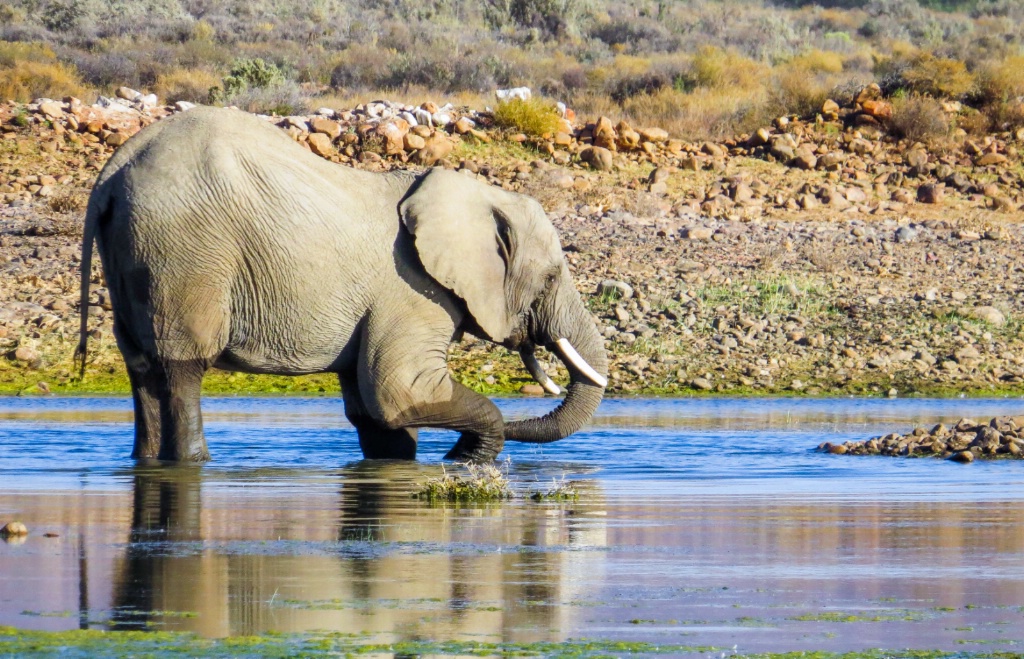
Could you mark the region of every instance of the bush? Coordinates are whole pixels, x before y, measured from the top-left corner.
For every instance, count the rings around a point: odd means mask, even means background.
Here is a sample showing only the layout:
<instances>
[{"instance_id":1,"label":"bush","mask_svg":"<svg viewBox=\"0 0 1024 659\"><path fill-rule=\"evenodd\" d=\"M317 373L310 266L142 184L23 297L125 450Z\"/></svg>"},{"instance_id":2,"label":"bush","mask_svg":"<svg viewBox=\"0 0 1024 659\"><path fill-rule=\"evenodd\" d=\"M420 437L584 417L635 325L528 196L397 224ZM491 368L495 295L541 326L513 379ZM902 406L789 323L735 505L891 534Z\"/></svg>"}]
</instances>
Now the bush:
<instances>
[{"instance_id":1,"label":"bush","mask_svg":"<svg viewBox=\"0 0 1024 659\"><path fill-rule=\"evenodd\" d=\"M285 79L283 74L277 65L261 58L243 58L235 61L228 75L224 79L224 90L226 95L230 96L248 89L264 89L280 85Z\"/></svg>"},{"instance_id":2,"label":"bush","mask_svg":"<svg viewBox=\"0 0 1024 659\"><path fill-rule=\"evenodd\" d=\"M966 65L963 61L937 57L923 52L915 57L901 75L908 91L940 97L953 98L961 98L973 90L975 83L973 75L967 71Z\"/></svg>"},{"instance_id":3,"label":"bush","mask_svg":"<svg viewBox=\"0 0 1024 659\"><path fill-rule=\"evenodd\" d=\"M218 94L219 88L215 87L210 90L210 102L221 103L225 105L232 105L251 113L268 114L274 114L283 116L303 114L309 111L309 103L308 98L302 91L298 84L291 81L287 81L270 87L253 87L228 95Z\"/></svg>"},{"instance_id":4,"label":"bush","mask_svg":"<svg viewBox=\"0 0 1024 659\"><path fill-rule=\"evenodd\" d=\"M762 86L767 67L732 51L725 51L714 47L706 46L700 49L694 58L688 77L693 86L714 89L733 87L748 89Z\"/></svg>"},{"instance_id":5,"label":"bush","mask_svg":"<svg viewBox=\"0 0 1024 659\"><path fill-rule=\"evenodd\" d=\"M21 62L11 68L0 69L0 98L11 99L22 102L28 102L38 97L59 98L69 95L76 96L84 96L86 91L73 68L57 62L47 63L46 62Z\"/></svg>"},{"instance_id":6,"label":"bush","mask_svg":"<svg viewBox=\"0 0 1024 659\"><path fill-rule=\"evenodd\" d=\"M169 103L173 103L177 101L187 101L197 103L209 103L210 89L219 84L220 80L216 75L208 71L200 69L189 69L179 68L158 77L153 91L162 99Z\"/></svg>"},{"instance_id":7,"label":"bush","mask_svg":"<svg viewBox=\"0 0 1024 659\"><path fill-rule=\"evenodd\" d=\"M503 128L514 130L533 136L541 136L547 134L553 134L558 130L559 117L554 107L549 103L537 98L532 98L528 100L514 99L504 102L499 102L495 109L493 114L496 125Z\"/></svg>"},{"instance_id":8,"label":"bush","mask_svg":"<svg viewBox=\"0 0 1024 659\"><path fill-rule=\"evenodd\" d=\"M938 100L924 95L912 94L904 96L898 96L893 99L893 115L888 128L897 136L916 142L933 143L950 135L951 123Z\"/></svg>"},{"instance_id":9,"label":"bush","mask_svg":"<svg viewBox=\"0 0 1024 659\"><path fill-rule=\"evenodd\" d=\"M49 63L56 62L57 58L53 50L45 43L0 42L0 67L12 67L19 63L26 62L32 62Z\"/></svg>"},{"instance_id":10,"label":"bush","mask_svg":"<svg viewBox=\"0 0 1024 659\"><path fill-rule=\"evenodd\" d=\"M978 80L979 94L982 100L988 103L1003 103L1021 100L1024 95L1024 55L1015 55L1001 61L990 63L983 67L979 73Z\"/></svg>"}]
</instances>

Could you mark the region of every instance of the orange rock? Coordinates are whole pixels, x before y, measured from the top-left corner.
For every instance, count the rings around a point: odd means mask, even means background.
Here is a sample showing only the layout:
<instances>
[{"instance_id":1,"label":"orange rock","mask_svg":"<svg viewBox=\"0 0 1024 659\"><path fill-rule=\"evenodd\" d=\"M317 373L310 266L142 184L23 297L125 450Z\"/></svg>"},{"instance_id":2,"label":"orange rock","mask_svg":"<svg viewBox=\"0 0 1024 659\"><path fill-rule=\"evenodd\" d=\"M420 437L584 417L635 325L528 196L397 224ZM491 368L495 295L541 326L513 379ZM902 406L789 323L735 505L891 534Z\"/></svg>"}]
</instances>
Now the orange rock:
<instances>
[{"instance_id":1,"label":"orange rock","mask_svg":"<svg viewBox=\"0 0 1024 659\"><path fill-rule=\"evenodd\" d=\"M594 146L601 147L610 150L616 150L616 135L610 119L603 116L598 119L592 131Z\"/></svg>"},{"instance_id":2,"label":"orange rock","mask_svg":"<svg viewBox=\"0 0 1024 659\"><path fill-rule=\"evenodd\" d=\"M879 100L866 100L861 104L863 112L877 120L885 121L891 119L893 110L891 104L885 101Z\"/></svg>"}]
</instances>

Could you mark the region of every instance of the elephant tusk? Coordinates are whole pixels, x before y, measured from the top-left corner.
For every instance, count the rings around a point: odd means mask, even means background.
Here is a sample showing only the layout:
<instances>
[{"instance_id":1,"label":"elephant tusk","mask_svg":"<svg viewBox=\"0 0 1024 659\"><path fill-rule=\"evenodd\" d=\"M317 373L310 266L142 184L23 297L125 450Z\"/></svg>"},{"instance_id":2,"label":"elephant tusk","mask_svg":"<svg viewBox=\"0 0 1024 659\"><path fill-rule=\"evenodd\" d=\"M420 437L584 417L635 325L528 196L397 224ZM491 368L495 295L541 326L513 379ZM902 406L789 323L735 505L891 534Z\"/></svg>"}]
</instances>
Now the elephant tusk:
<instances>
[{"instance_id":1,"label":"elephant tusk","mask_svg":"<svg viewBox=\"0 0 1024 659\"><path fill-rule=\"evenodd\" d=\"M562 393L561 389L543 370L537 359L531 350L523 350L519 353L525 366L533 378L549 393L554 395L558 395Z\"/></svg>"},{"instance_id":2,"label":"elephant tusk","mask_svg":"<svg viewBox=\"0 0 1024 659\"><path fill-rule=\"evenodd\" d=\"M594 384L603 388L607 387L607 379L601 375L581 357L576 350L566 338L559 338L555 342L561 356L574 367L583 375Z\"/></svg>"}]
</instances>

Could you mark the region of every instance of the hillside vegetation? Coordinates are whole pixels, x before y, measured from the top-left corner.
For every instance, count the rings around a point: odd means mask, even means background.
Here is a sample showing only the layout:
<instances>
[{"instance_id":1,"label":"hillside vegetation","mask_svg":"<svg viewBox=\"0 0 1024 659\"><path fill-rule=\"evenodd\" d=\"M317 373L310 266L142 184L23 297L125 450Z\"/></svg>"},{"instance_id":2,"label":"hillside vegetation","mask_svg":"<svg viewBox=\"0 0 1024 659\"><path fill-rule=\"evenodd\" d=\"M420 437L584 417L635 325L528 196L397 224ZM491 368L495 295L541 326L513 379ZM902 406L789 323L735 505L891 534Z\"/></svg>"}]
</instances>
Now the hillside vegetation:
<instances>
[{"instance_id":1,"label":"hillside vegetation","mask_svg":"<svg viewBox=\"0 0 1024 659\"><path fill-rule=\"evenodd\" d=\"M0 7L0 98L25 101L41 96L109 94L120 85L156 92L162 100L234 104L252 111L292 114L326 106L345 106L375 97L475 104L490 102L495 88L525 85L551 99L565 102L583 117L618 116L642 125L659 125L682 139L718 138L751 131L780 115L807 115L829 97L842 103L856 90L876 80L887 96L917 95L959 101L979 110L969 122L971 130L1011 129L1024 122L1016 101L1024 92L1024 59L1021 55L1024 3L1019 0L891 0L802 2L798 0L699 2L692 0L623 2L612 0L317 0L295 3L248 0L5 0Z\"/></svg>"}]
</instances>

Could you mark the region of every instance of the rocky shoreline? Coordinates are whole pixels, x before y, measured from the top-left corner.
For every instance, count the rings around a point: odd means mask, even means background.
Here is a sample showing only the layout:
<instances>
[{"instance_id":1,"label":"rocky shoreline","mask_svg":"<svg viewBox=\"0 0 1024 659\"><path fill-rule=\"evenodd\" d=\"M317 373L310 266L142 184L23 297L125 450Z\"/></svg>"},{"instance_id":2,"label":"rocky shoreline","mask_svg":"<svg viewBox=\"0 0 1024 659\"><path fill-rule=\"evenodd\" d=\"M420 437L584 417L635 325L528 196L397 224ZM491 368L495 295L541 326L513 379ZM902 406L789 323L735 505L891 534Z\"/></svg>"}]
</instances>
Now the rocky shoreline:
<instances>
[{"instance_id":1,"label":"rocky shoreline","mask_svg":"<svg viewBox=\"0 0 1024 659\"><path fill-rule=\"evenodd\" d=\"M815 118L780 117L771 127L718 144L682 142L654 128L638 129L604 118L589 123L561 119L557 133L536 138L496 128L488 111L377 103L346 110L324 110L306 117L268 118L313 152L345 165L374 170L441 165L540 198L560 232L567 259L612 353L610 393L686 395L1018 395L1024 391L1024 260L1020 257L1022 186L1019 147L1024 134L962 135L939 147L898 140L885 133L885 103L869 88L849 108L826 104ZM90 361L86 382L77 382L70 358L77 342L79 249L84 204L92 181L113 149L141 127L184 108L153 105L141 95L97 107L70 100L0 105L0 390L7 392L128 390L110 332L109 302L99 273L93 277ZM487 393L519 391L529 381L514 355L469 338L452 348L452 369L465 383ZM217 374L211 386L223 391L280 390L257 377ZM316 377L296 382L297 391L337 388L331 378ZM549 355L540 362L557 380L566 374Z\"/></svg>"},{"instance_id":2,"label":"rocky shoreline","mask_svg":"<svg viewBox=\"0 0 1024 659\"><path fill-rule=\"evenodd\" d=\"M893 433L860 441L849 441L842 444L824 443L818 446L818 451L840 455L881 455L895 457L938 457L964 463L970 463L977 459L1024 459L1024 417L996 417L982 424L963 417L952 428L940 423L929 429L918 427L905 435Z\"/></svg>"}]
</instances>

